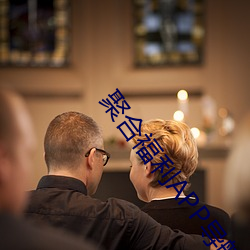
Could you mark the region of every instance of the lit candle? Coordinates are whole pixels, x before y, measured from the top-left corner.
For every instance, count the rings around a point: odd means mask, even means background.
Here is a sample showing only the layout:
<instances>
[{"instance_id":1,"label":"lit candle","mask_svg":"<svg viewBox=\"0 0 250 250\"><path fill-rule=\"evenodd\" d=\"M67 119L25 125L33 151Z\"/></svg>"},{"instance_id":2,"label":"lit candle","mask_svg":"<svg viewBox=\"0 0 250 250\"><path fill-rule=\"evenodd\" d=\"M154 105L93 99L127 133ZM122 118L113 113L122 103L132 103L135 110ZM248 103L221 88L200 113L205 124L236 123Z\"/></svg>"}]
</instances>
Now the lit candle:
<instances>
[{"instance_id":1,"label":"lit candle","mask_svg":"<svg viewBox=\"0 0 250 250\"><path fill-rule=\"evenodd\" d=\"M200 130L198 128L194 127L192 129L191 127L191 132L194 138L197 139L200 135Z\"/></svg>"},{"instance_id":2,"label":"lit candle","mask_svg":"<svg viewBox=\"0 0 250 250\"><path fill-rule=\"evenodd\" d=\"M186 90L180 90L177 94L178 102L179 106L179 110L181 110L184 114L184 116L187 116L188 114L188 94Z\"/></svg>"},{"instance_id":3,"label":"lit candle","mask_svg":"<svg viewBox=\"0 0 250 250\"><path fill-rule=\"evenodd\" d=\"M204 147L206 145L207 141L207 137L205 132L204 131L200 131L198 128L194 127L192 129L191 127L191 132L197 143L197 146L202 147Z\"/></svg>"},{"instance_id":4,"label":"lit candle","mask_svg":"<svg viewBox=\"0 0 250 250\"><path fill-rule=\"evenodd\" d=\"M178 110L174 113L173 117L175 121L183 121L184 119L184 113L182 111Z\"/></svg>"}]
</instances>

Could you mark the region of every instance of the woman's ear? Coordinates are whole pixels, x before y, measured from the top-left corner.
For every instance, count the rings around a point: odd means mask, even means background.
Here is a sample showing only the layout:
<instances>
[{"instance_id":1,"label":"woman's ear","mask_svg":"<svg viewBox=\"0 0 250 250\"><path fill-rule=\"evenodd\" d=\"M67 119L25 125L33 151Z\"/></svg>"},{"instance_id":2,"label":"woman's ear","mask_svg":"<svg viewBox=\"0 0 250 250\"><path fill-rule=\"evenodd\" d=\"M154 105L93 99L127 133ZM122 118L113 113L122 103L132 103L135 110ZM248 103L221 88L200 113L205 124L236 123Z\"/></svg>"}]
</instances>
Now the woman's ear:
<instances>
[{"instance_id":1,"label":"woman's ear","mask_svg":"<svg viewBox=\"0 0 250 250\"><path fill-rule=\"evenodd\" d=\"M145 165L144 165L146 177L148 177L153 174L151 173L153 170L153 166L152 168L151 162L149 162Z\"/></svg>"}]
</instances>

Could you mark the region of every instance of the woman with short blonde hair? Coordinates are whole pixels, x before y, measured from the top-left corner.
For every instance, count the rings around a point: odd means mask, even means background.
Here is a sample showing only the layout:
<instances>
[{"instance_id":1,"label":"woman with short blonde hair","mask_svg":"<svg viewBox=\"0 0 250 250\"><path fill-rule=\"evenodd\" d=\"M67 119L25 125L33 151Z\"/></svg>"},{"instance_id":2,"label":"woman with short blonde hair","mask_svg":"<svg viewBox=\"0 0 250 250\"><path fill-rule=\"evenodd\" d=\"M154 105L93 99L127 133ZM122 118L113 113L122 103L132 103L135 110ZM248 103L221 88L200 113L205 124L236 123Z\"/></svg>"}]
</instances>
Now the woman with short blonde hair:
<instances>
[{"instance_id":1,"label":"woman with short blonde hair","mask_svg":"<svg viewBox=\"0 0 250 250\"><path fill-rule=\"evenodd\" d=\"M147 139L145 135L152 133L152 139L155 139L160 146L163 150L163 152L161 151L156 155L154 157L151 163L155 164L161 162L161 157L169 156L174 164L172 164L175 168L170 174L162 178L165 173L169 171L167 168L164 168L162 174L160 171L156 171L153 179L150 183L151 187L156 187L160 185L157 181L161 181L162 183L181 170L181 173L167 183L170 184L175 183L183 181L189 181L190 176L193 174L197 167L198 161L198 152L195 140L192 135L190 130L188 126L184 123L171 120L166 120L157 119L155 120L150 120L142 124L141 130L144 131L142 135L137 134L133 139L132 145L135 146L138 140L145 140ZM144 142L144 146L147 147L151 141L146 141L148 142ZM137 154L137 159L142 162L142 160ZM139 149L143 147L142 144L135 149Z\"/></svg>"},{"instance_id":2,"label":"woman with short blonde hair","mask_svg":"<svg viewBox=\"0 0 250 250\"><path fill-rule=\"evenodd\" d=\"M187 189L190 177L196 169L198 164L198 152L196 143L190 129L185 123L169 120L154 119L142 123L140 132L135 135L132 140L132 149L130 155L131 166L130 179L134 186L140 199L148 203L141 209L150 215L161 224L166 225L174 229L179 229L190 234L198 234L202 235L202 230L201 226L207 227L207 225L216 219L227 232L230 222L228 214L222 210L218 208L206 205L210 213L209 219L205 221L200 220L197 215L191 220L189 216L206 204L201 202L196 205L192 206L185 202L177 204L184 199L185 195L182 189ZM184 185L173 185L179 183L187 183ZM152 157L150 158L145 152L150 153ZM190 202L193 203L192 198L190 198ZM172 184L172 187L167 187Z\"/></svg>"}]
</instances>

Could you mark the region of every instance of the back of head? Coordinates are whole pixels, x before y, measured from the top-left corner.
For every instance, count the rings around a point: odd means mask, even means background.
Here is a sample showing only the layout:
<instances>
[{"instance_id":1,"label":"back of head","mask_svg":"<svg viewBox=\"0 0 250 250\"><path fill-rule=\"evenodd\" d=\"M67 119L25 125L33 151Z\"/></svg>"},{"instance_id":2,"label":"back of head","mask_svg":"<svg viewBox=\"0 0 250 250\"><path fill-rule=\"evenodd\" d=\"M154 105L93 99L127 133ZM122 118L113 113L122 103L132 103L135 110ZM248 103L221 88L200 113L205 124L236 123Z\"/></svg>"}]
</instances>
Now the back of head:
<instances>
[{"instance_id":1,"label":"back of head","mask_svg":"<svg viewBox=\"0 0 250 250\"><path fill-rule=\"evenodd\" d=\"M164 167L163 174L160 170L155 172L155 176L151 184L152 187L156 187L161 185L157 182L159 181L164 182L181 170L181 173L180 173L168 183L177 183L183 181L189 181L189 177L193 174L197 166L198 162L198 152L195 140L193 137L189 127L184 123L171 120L166 120L157 119L153 120L150 120L142 123L141 130L141 137L138 133L133 139L133 143L134 145L138 143L138 139L146 140L145 134L150 135L152 132L152 140L155 139L162 148L164 152L160 151L157 155L153 157L152 163L162 163L161 157L166 160L165 154L171 159L174 164L173 165L169 164L169 168L176 167L173 171L166 176L162 178L163 175L170 170ZM147 147L150 142L144 142L144 146ZM142 144L136 148L138 149L143 148ZM138 160L141 161L141 160L138 156Z\"/></svg>"},{"instance_id":2,"label":"back of head","mask_svg":"<svg viewBox=\"0 0 250 250\"><path fill-rule=\"evenodd\" d=\"M23 100L19 96L12 92L0 90L0 210L8 211L12 213L20 213L25 205L26 199L25 191L27 183L28 174L31 167L32 161L31 161L35 143L31 119Z\"/></svg>"},{"instance_id":3,"label":"back of head","mask_svg":"<svg viewBox=\"0 0 250 250\"><path fill-rule=\"evenodd\" d=\"M238 128L234 138L234 143L231 150L227 163L227 167L225 177L225 196L227 201L230 206L234 207L234 209L239 209L246 208L249 212L250 206L250 196L249 192L250 188L250 114L248 114L242 122ZM250 218L250 211L249 216Z\"/></svg>"},{"instance_id":4,"label":"back of head","mask_svg":"<svg viewBox=\"0 0 250 250\"><path fill-rule=\"evenodd\" d=\"M102 137L100 129L95 121L90 117L81 113L75 112L67 112L59 115L54 118L49 125L46 133L44 141L45 159L48 169L48 171L66 168L68 170L74 170L78 168L82 161L85 156L85 153L92 147L100 147L103 143Z\"/></svg>"},{"instance_id":5,"label":"back of head","mask_svg":"<svg viewBox=\"0 0 250 250\"><path fill-rule=\"evenodd\" d=\"M13 93L1 90L0 93L0 142L3 146L3 144L10 149L13 142L13 138L15 138L17 131L17 129L15 125L15 121L14 116L12 99L15 98Z\"/></svg>"}]
</instances>

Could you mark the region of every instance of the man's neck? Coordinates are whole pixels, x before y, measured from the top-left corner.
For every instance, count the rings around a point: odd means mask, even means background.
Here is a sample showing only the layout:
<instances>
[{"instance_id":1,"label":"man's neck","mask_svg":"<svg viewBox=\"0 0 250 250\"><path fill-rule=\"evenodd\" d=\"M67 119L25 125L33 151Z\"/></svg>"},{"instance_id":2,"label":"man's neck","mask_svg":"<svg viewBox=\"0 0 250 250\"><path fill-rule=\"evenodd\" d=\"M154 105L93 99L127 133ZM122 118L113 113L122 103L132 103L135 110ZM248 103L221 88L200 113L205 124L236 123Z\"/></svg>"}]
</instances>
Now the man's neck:
<instances>
[{"instance_id":1,"label":"man's neck","mask_svg":"<svg viewBox=\"0 0 250 250\"><path fill-rule=\"evenodd\" d=\"M67 177L71 177L77 179L78 179L85 183L84 180L85 182L85 179L83 175L84 174L81 174L77 171L76 170L73 174L72 172L65 169L61 169L59 170L50 170L48 174L49 175L63 176Z\"/></svg>"}]
</instances>

